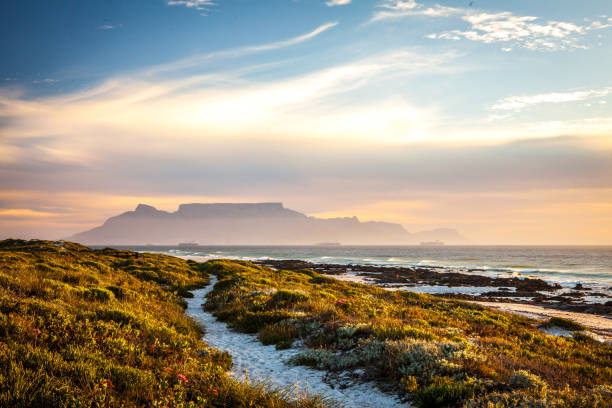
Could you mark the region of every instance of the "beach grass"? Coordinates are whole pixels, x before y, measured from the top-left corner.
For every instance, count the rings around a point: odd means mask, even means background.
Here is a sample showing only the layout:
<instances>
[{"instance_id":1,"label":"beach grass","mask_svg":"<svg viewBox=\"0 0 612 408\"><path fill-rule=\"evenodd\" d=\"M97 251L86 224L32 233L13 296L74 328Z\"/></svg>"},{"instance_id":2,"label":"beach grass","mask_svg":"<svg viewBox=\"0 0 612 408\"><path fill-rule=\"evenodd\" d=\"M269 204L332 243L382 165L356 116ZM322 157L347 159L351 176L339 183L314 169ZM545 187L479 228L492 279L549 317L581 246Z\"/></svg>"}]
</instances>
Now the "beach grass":
<instances>
[{"instance_id":1,"label":"beach grass","mask_svg":"<svg viewBox=\"0 0 612 408\"><path fill-rule=\"evenodd\" d=\"M495 311L474 304L404 291L391 292L374 286L336 280L307 269L294 271L276 270L244 261L214 260L204 264L204 271L217 275L219 279L206 305L207 309L239 331L257 333L264 344L276 344L279 349L289 347L298 338L310 348L292 359L292 363L331 372L362 371L362 380L375 382L384 390L396 393L419 407L610 407L612 402L612 346L594 341L579 331L572 337L554 337L537 330L535 320L518 315ZM583 330L582 326L554 321L576 330Z\"/></svg>"},{"instance_id":2,"label":"beach grass","mask_svg":"<svg viewBox=\"0 0 612 408\"><path fill-rule=\"evenodd\" d=\"M95 250L69 242L6 240L0 242L0 407L22 408L77 407L175 407L325 407L328 403L319 396L296 396L287 389L279 389L268 383L244 383L231 378L227 373L232 364L231 355L210 348L201 341L203 329L185 315L186 301L191 289L203 287L209 282L208 267L202 264L169 256L108 249Z\"/></svg>"}]
</instances>

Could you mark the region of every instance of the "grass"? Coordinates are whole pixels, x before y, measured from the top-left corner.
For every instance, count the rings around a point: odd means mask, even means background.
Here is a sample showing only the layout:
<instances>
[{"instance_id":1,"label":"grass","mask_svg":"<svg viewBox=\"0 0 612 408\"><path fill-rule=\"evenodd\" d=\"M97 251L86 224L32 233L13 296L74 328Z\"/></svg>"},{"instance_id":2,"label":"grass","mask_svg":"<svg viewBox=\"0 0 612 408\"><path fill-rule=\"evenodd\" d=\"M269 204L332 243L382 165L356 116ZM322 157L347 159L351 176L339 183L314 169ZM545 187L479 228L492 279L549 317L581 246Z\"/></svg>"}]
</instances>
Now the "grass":
<instances>
[{"instance_id":1,"label":"grass","mask_svg":"<svg viewBox=\"0 0 612 408\"><path fill-rule=\"evenodd\" d=\"M584 326L569 319L562 318L558 317L553 317L546 323L546 327L557 327L565 329L571 331L583 331L587 329Z\"/></svg>"},{"instance_id":2,"label":"grass","mask_svg":"<svg viewBox=\"0 0 612 408\"><path fill-rule=\"evenodd\" d=\"M0 407L88 407L175 407L324 407L330 404L320 397L297 396L289 389L278 389L266 383L243 383L230 378L227 373L232 363L229 355L210 348L201 341L202 329L183 312L187 305L182 297L191 295L189 290L206 286L209 266L168 256L136 253L111 249L95 250L69 242L6 240L0 242ZM268 323L276 323L286 315L274 312ZM279 295L279 307L292 299ZM245 328L254 327L245 319Z\"/></svg>"},{"instance_id":3,"label":"grass","mask_svg":"<svg viewBox=\"0 0 612 408\"><path fill-rule=\"evenodd\" d=\"M612 406L612 347L592 341L588 336L554 337L542 333L534 327L535 321L524 317L491 310L469 303L409 292L392 292L371 286L334 280L309 270L279 271L242 261L215 260L204 264L204 271L218 275L219 279L206 305L219 319L228 322L237 330L259 334L259 339L265 344L275 344L280 348L287 347L299 337L310 349L296 356L292 363L329 371L363 370L363 380L374 382L421 407L577 407L603 408ZM570 323L553 321L557 325Z\"/></svg>"}]
</instances>

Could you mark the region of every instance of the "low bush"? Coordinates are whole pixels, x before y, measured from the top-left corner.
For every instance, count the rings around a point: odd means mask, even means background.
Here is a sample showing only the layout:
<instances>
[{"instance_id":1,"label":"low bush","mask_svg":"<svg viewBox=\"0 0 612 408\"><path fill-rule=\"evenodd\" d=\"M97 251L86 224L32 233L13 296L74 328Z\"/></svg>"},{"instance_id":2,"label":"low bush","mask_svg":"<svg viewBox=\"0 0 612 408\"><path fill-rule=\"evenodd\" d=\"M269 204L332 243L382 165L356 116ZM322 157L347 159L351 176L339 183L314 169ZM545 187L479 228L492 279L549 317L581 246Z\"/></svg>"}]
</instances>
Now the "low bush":
<instances>
[{"instance_id":1,"label":"low bush","mask_svg":"<svg viewBox=\"0 0 612 408\"><path fill-rule=\"evenodd\" d=\"M102 288L89 288L80 293L86 299L94 301L98 301L105 302L110 300L114 298L114 294L110 290Z\"/></svg>"},{"instance_id":2,"label":"low bush","mask_svg":"<svg viewBox=\"0 0 612 408\"><path fill-rule=\"evenodd\" d=\"M548 327L552 326L561 328L572 331L581 331L586 329L584 326L569 319L562 318L558 317L551 317L546 324Z\"/></svg>"},{"instance_id":3,"label":"low bush","mask_svg":"<svg viewBox=\"0 0 612 408\"><path fill-rule=\"evenodd\" d=\"M207 407L324 407L329 403L319 397L296 397L290 390L276 389L267 384L249 384L230 378L227 373L232 364L230 355L207 347L201 340L202 332L199 326L184 314L185 301L179 296L188 294L187 289L205 286L209 276L201 264L167 256L106 249L96 250L68 242L0 240L0 407L23 408L129 408L152 407L184 408ZM289 314L267 313L267 317L273 322L287 318Z\"/></svg>"},{"instance_id":4,"label":"low bush","mask_svg":"<svg viewBox=\"0 0 612 408\"><path fill-rule=\"evenodd\" d=\"M277 349L281 349L290 348L295 338L298 338L298 330L294 327L283 325L267 325L261 329L259 333L259 338L263 345L268 345L272 344L276 345Z\"/></svg>"},{"instance_id":5,"label":"low bush","mask_svg":"<svg viewBox=\"0 0 612 408\"><path fill-rule=\"evenodd\" d=\"M435 377L431 384L417 389L413 396L413 399L417 406L422 408L453 407L459 406L463 401L472 397L475 393L476 387L469 382L461 381L457 381L449 377Z\"/></svg>"},{"instance_id":6,"label":"low bush","mask_svg":"<svg viewBox=\"0 0 612 408\"><path fill-rule=\"evenodd\" d=\"M539 332L532 319L491 310L474 304L404 291L391 292L373 286L340 281L313 272L276 270L241 261L214 260L206 263L203 269L220 277L205 307L238 330L256 333L264 344L276 344L280 347L288 347L297 337L309 348L291 357L290 363L333 372L361 369L365 377L422 407L457 407L473 403L474 407L547 406L536 404L558 401L565 408L603 408L600 402L607 398L603 391L592 398L583 398L582 391L612 383L612 354L610 345L599 343L576 331L573 338L555 337ZM551 323L576 330L580 327L553 319ZM521 404L512 405L513 397Z\"/></svg>"},{"instance_id":7,"label":"low bush","mask_svg":"<svg viewBox=\"0 0 612 408\"><path fill-rule=\"evenodd\" d=\"M247 312L237 317L237 319L232 323L246 333L256 333L261 329L267 325L279 322L293 317L293 314L289 312L280 310L272 310L274 311Z\"/></svg>"},{"instance_id":8,"label":"low bush","mask_svg":"<svg viewBox=\"0 0 612 408\"><path fill-rule=\"evenodd\" d=\"M308 300L308 295L300 292L288 290L278 290L272 296L270 300L275 306L282 307L289 307L297 303L303 302Z\"/></svg>"}]
</instances>

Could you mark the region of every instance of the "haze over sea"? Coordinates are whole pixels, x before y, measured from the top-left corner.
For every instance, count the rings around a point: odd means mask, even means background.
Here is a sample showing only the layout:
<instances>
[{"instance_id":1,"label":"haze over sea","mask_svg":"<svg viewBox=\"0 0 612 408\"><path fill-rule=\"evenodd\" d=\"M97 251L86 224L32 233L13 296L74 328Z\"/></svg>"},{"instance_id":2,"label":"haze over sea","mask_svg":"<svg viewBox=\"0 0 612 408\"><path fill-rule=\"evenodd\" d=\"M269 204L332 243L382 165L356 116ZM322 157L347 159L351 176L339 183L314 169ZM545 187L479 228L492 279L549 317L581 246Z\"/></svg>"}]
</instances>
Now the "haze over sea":
<instances>
[{"instance_id":1,"label":"haze over sea","mask_svg":"<svg viewBox=\"0 0 612 408\"><path fill-rule=\"evenodd\" d=\"M159 252L177 256L191 256L201 260L219 258L251 260L258 259L297 259L317 263L373 265L410 267L410 266L439 267L444 269L489 276L506 276L517 274L521 276L538 278L567 287L581 283L596 290L612 294L612 246L443 246L439 247L419 246L201 246L187 249L169 246L129 247L137 251Z\"/></svg>"}]
</instances>

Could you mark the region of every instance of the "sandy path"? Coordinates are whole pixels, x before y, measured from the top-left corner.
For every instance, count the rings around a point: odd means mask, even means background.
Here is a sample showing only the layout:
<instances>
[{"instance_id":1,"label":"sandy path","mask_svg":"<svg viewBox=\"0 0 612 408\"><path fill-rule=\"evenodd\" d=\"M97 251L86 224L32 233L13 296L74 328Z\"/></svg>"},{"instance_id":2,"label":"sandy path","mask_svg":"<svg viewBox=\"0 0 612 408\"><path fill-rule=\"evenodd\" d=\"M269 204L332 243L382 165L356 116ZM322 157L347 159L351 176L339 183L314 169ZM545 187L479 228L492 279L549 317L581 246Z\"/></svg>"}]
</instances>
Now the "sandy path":
<instances>
[{"instance_id":1,"label":"sandy path","mask_svg":"<svg viewBox=\"0 0 612 408\"><path fill-rule=\"evenodd\" d=\"M212 314L205 311L201 306L206 301L205 297L211 290L217 279L212 276L211 283L207 288L193 291L194 298L187 299L188 305L186 313L204 325L206 333L203 339L209 346L222 350L228 351L232 356L234 364L232 375L240 379L245 379L247 375L252 379L261 380L268 379L275 385L282 387L293 386L298 393L310 392L316 394L323 394L339 402L345 407L374 407L378 408L393 407L408 407L408 404L403 404L395 397L383 393L371 384L355 384L343 389L334 388L322 381L326 372L305 367L300 367L289 366L284 364L289 358L305 350L304 348L293 348L286 350L276 350L274 345L266 346L261 344L255 335L234 332L229 329L225 323L218 322Z\"/></svg>"}]
</instances>

